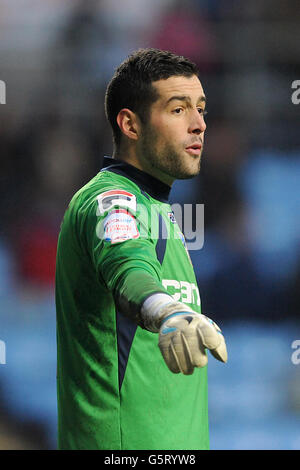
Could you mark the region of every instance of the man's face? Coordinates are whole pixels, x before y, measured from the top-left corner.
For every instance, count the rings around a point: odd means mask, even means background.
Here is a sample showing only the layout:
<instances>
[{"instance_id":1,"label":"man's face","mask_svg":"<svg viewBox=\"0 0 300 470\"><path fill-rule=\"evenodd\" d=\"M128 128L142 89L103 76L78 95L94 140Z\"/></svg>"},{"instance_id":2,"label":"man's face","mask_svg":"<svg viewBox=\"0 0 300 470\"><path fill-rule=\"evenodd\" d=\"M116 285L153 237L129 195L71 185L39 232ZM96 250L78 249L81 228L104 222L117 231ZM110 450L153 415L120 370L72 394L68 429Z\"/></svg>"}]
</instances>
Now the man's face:
<instances>
[{"instance_id":1,"label":"man's face","mask_svg":"<svg viewBox=\"0 0 300 470\"><path fill-rule=\"evenodd\" d=\"M170 184L176 179L183 179L190 178L198 174L200 170L200 164L203 148L206 125L204 120L205 98L202 86L197 76L195 75L189 77L173 76L165 80L161 80L151 83L158 93L159 97L151 106L148 122L142 126L142 132L139 144L139 152L143 167L155 176Z\"/></svg>"}]
</instances>

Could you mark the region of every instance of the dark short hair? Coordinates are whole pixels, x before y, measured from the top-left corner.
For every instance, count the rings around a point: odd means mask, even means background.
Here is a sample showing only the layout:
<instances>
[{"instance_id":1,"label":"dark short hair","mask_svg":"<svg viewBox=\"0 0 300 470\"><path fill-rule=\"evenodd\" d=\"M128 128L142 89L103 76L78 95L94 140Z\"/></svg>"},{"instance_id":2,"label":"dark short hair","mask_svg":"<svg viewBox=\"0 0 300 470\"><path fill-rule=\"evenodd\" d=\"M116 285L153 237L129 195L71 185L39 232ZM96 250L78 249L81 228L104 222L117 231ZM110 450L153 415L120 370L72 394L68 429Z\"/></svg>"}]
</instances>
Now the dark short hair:
<instances>
[{"instance_id":1,"label":"dark short hair","mask_svg":"<svg viewBox=\"0 0 300 470\"><path fill-rule=\"evenodd\" d=\"M121 132L116 119L119 112L122 108L127 108L136 113L144 124L147 120L150 106L158 97L156 90L152 86L152 82L168 78L172 76L183 76L190 77L193 75L198 75L198 70L196 65L188 59L170 52L152 48L138 50L129 55L118 67L115 72L107 87L105 95L105 114L112 128L114 143L118 147L121 140Z\"/></svg>"}]
</instances>

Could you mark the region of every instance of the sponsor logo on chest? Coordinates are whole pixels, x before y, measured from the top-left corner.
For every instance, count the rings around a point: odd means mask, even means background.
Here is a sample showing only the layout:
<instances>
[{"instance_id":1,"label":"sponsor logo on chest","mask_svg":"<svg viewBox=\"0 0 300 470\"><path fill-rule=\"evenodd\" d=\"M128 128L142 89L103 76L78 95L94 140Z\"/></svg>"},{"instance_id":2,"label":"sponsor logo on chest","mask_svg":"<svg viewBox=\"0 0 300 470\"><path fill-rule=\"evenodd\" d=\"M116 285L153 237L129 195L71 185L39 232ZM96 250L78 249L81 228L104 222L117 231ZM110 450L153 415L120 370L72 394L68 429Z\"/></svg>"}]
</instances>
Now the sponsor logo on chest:
<instances>
[{"instance_id":1,"label":"sponsor logo on chest","mask_svg":"<svg viewBox=\"0 0 300 470\"><path fill-rule=\"evenodd\" d=\"M172 279L162 279L162 283L164 287L172 296L174 300L189 304L195 304L199 306L201 303L199 289L195 283L190 283L186 281L180 281Z\"/></svg>"}]
</instances>

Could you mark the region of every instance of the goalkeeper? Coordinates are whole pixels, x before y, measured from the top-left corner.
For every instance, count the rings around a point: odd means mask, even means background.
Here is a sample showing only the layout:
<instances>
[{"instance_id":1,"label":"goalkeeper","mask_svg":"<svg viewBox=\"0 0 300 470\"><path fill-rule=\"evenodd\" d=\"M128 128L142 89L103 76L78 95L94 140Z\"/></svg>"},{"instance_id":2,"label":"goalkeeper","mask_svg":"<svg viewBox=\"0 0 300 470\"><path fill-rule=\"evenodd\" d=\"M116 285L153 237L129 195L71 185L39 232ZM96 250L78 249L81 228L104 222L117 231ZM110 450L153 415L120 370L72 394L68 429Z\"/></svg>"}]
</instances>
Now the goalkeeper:
<instances>
[{"instance_id":1,"label":"goalkeeper","mask_svg":"<svg viewBox=\"0 0 300 470\"><path fill-rule=\"evenodd\" d=\"M129 56L117 69L106 90L105 107L107 118L112 128L114 140L114 158L105 157L102 170L73 196L63 220L58 243L56 273L58 426L58 449L105 449L117 450L154 449L209 449L207 386L207 349L218 360L227 362L226 346L221 330L212 320L201 313L201 302L193 268L184 240L168 202L169 193L174 180L190 178L199 173L205 133L205 97L196 66L186 58L155 49L142 49Z\"/></svg>"}]
</instances>

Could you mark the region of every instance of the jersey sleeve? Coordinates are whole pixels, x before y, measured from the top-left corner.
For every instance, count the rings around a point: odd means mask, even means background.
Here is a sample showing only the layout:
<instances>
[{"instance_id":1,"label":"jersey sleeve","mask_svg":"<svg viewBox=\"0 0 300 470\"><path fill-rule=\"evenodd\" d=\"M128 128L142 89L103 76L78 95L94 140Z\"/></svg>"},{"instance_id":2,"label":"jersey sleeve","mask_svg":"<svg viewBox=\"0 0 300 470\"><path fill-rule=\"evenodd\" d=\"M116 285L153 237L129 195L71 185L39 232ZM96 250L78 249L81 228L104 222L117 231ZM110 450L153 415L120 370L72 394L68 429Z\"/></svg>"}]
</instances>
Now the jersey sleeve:
<instances>
[{"instance_id":1,"label":"jersey sleeve","mask_svg":"<svg viewBox=\"0 0 300 470\"><path fill-rule=\"evenodd\" d=\"M141 326L144 327L140 314L140 308L145 299L154 293L160 292L167 293L161 282L161 266L156 253L156 239L151 238L150 215L149 203L142 200L134 194L121 190L114 190L114 194L110 191L105 191L97 195L88 210L81 231L86 241L86 246L99 280L107 290L112 293L117 308Z\"/></svg>"}]
</instances>

